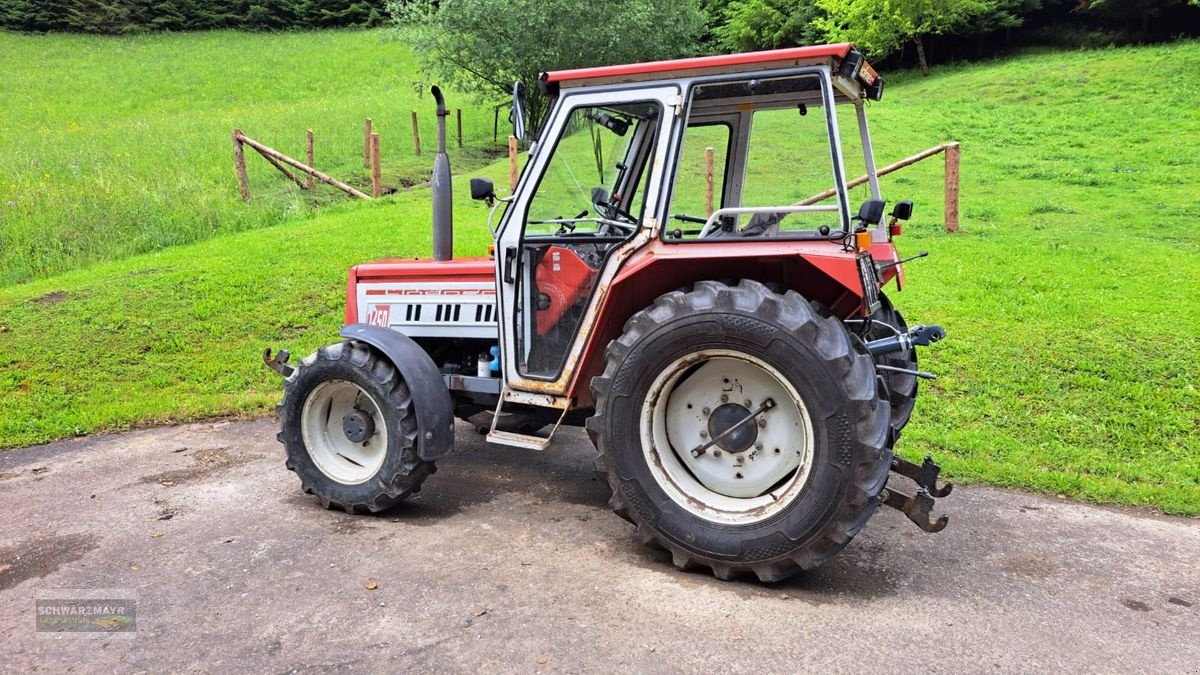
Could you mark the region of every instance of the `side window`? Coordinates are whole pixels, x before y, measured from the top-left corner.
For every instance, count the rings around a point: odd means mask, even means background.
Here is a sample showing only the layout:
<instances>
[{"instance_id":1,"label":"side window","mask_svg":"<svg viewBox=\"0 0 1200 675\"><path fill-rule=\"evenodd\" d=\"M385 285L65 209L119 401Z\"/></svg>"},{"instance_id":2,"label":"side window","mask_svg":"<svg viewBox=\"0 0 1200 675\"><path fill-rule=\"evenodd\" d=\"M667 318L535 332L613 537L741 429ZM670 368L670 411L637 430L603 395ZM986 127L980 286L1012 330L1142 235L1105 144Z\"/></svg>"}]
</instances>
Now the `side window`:
<instances>
[{"instance_id":1,"label":"side window","mask_svg":"<svg viewBox=\"0 0 1200 675\"><path fill-rule=\"evenodd\" d=\"M828 130L823 107L805 105L754 111L752 118L741 206L751 207L785 206L796 205L833 187L834 181ZM739 220L742 228L764 226L768 232L777 229L779 233L815 230L823 224L835 230L839 228L837 212L799 212L790 213L743 215ZM834 205L836 200L832 196L817 204Z\"/></svg>"},{"instance_id":2,"label":"side window","mask_svg":"<svg viewBox=\"0 0 1200 675\"><path fill-rule=\"evenodd\" d=\"M826 226L837 230L840 221L836 197L813 199L835 185L834 168L820 78L815 73L765 79L717 80L696 85L689 96L689 122L686 128L671 194L670 218L663 232L667 241L703 238L806 236ZM705 151L709 146L714 150L713 207L717 212L709 223Z\"/></svg>"},{"instance_id":3,"label":"side window","mask_svg":"<svg viewBox=\"0 0 1200 675\"><path fill-rule=\"evenodd\" d=\"M708 197L709 183L707 153L711 148L713 155L711 183L712 187L711 207L715 210L724 206L728 156L731 134L730 124L721 122L699 122L689 125L685 131L685 139L677 172L673 212L706 219L710 213ZM679 221L669 226L689 229L686 221ZM692 222L690 229L696 229L696 224Z\"/></svg>"}]
</instances>

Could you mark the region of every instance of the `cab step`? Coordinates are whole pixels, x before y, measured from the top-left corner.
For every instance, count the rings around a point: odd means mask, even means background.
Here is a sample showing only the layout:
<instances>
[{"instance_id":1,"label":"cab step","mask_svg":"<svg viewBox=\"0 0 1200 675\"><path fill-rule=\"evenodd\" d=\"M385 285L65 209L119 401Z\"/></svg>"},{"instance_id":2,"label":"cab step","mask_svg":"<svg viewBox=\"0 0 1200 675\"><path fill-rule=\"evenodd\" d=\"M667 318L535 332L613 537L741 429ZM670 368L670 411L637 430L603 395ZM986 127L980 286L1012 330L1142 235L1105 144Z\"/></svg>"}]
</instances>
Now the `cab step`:
<instances>
[{"instance_id":1,"label":"cab step","mask_svg":"<svg viewBox=\"0 0 1200 675\"><path fill-rule=\"evenodd\" d=\"M486 439L490 443L532 450L542 451L550 444L552 437L543 437L493 429L488 432Z\"/></svg>"},{"instance_id":2,"label":"cab step","mask_svg":"<svg viewBox=\"0 0 1200 675\"><path fill-rule=\"evenodd\" d=\"M502 445L532 450L541 451L548 447L566 415L569 405L569 400L539 395L530 396L504 387L492 419L491 425L486 437L487 442ZM560 407L562 412L546 437L497 429L497 423L502 417L503 407L506 401L515 401L521 403L531 403L540 404L546 407Z\"/></svg>"}]
</instances>

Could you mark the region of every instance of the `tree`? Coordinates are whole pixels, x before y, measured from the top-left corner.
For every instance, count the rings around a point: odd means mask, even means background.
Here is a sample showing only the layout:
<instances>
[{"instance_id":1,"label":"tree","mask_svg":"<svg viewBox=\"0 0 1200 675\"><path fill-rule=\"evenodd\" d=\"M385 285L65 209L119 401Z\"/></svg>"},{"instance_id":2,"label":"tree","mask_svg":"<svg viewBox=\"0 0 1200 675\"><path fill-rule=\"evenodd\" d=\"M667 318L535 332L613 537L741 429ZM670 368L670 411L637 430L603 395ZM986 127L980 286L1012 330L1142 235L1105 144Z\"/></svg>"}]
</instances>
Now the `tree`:
<instances>
[{"instance_id":1,"label":"tree","mask_svg":"<svg viewBox=\"0 0 1200 675\"><path fill-rule=\"evenodd\" d=\"M909 40L915 45L922 72L928 76L929 69L924 50L923 36L958 32L976 19L996 9L997 0L817 0L817 5L826 14L814 20L814 25L831 41L851 41L873 57L881 57L893 53Z\"/></svg>"},{"instance_id":2,"label":"tree","mask_svg":"<svg viewBox=\"0 0 1200 675\"><path fill-rule=\"evenodd\" d=\"M1074 11L1081 13L1086 12L1125 26L1125 33L1139 40L1144 40L1151 35L1151 23L1161 20L1162 15L1172 9L1187 5L1200 7L1200 0L1076 0L1078 4Z\"/></svg>"},{"instance_id":3,"label":"tree","mask_svg":"<svg viewBox=\"0 0 1200 675\"><path fill-rule=\"evenodd\" d=\"M436 5L428 0L393 0L388 7L400 27L398 35L422 55L424 69L429 76L486 100L509 95L516 79L527 84L529 121L532 129L539 129L550 102L535 87L539 72L671 58L696 53L696 41L703 27L703 16L693 0L440 0Z\"/></svg>"},{"instance_id":4,"label":"tree","mask_svg":"<svg viewBox=\"0 0 1200 675\"><path fill-rule=\"evenodd\" d=\"M814 0L734 0L726 5L721 13L722 22L714 31L719 46L724 50L733 52L780 48L812 43L820 40L819 31L811 24L822 13Z\"/></svg>"}]
</instances>

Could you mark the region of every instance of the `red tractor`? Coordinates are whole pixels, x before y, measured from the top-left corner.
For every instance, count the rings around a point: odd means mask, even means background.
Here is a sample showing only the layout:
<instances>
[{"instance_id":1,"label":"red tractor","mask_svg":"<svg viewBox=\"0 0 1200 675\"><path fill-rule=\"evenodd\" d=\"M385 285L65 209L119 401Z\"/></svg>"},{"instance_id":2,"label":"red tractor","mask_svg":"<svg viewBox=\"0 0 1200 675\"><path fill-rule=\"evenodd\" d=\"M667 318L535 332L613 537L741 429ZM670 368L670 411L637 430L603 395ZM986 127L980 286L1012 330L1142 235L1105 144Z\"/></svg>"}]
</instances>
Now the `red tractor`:
<instances>
[{"instance_id":1,"label":"red tractor","mask_svg":"<svg viewBox=\"0 0 1200 675\"><path fill-rule=\"evenodd\" d=\"M288 466L325 506L357 513L382 511L416 492L439 460L454 450L455 417L472 421L494 443L541 451L562 424L585 426L598 451L595 470L610 485L614 511L637 526L641 539L669 550L676 567L706 567L720 579L749 574L770 582L823 564L854 537L881 503L900 509L927 532L941 530L947 519L930 520L933 498L947 494L930 459L920 466L893 456L893 448L913 409L919 376L915 348L943 338L940 326L909 327L881 289L904 284L903 264L892 242L913 205L901 201L885 219L864 108L883 94L883 80L850 44L838 44L545 73L538 84L553 102L513 194L499 200L489 180L472 180L472 196L493 205L494 256L451 260L450 177L444 150L444 103L435 87L441 131L434 175L434 260L369 262L350 269L343 340L321 348L292 368L285 352L264 359L286 378L279 413ZM852 212L842 145L852 145L870 180L862 207ZM523 137L524 90L514 91L514 134ZM916 482L913 495L886 486L891 471ZM843 138L840 122L859 133Z\"/></svg>"}]
</instances>

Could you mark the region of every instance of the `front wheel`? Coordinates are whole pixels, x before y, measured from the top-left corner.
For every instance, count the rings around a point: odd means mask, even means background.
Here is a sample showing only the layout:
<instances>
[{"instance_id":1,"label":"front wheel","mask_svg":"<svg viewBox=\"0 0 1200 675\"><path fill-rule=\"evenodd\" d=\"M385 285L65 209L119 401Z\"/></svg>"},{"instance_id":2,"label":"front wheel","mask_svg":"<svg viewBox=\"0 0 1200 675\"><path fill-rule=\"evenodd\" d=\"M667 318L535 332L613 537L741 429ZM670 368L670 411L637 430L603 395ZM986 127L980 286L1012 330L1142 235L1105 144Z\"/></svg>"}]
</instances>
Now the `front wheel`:
<instances>
[{"instance_id":1,"label":"front wheel","mask_svg":"<svg viewBox=\"0 0 1200 675\"><path fill-rule=\"evenodd\" d=\"M368 345L352 340L323 347L303 360L284 383L284 396L277 409L281 426L278 437L287 451L287 468L299 475L304 492L315 494L325 507L355 513L381 511L416 493L427 476L435 471L434 463L420 460L416 449L417 426L409 389L396 366Z\"/></svg>"},{"instance_id":2,"label":"front wheel","mask_svg":"<svg viewBox=\"0 0 1200 675\"><path fill-rule=\"evenodd\" d=\"M705 566L721 579L747 572L771 582L820 565L847 544L874 511L890 465L888 404L879 391L871 356L837 319L822 317L797 293L776 294L758 282L742 281L735 286L703 281L689 291L666 294L626 323L626 332L609 346L604 373L592 382L596 413L587 426L600 453L596 467L613 489L612 505L619 514L636 524L644 542L669 549L676 567Z\"/></svg>"}]
</instances>

